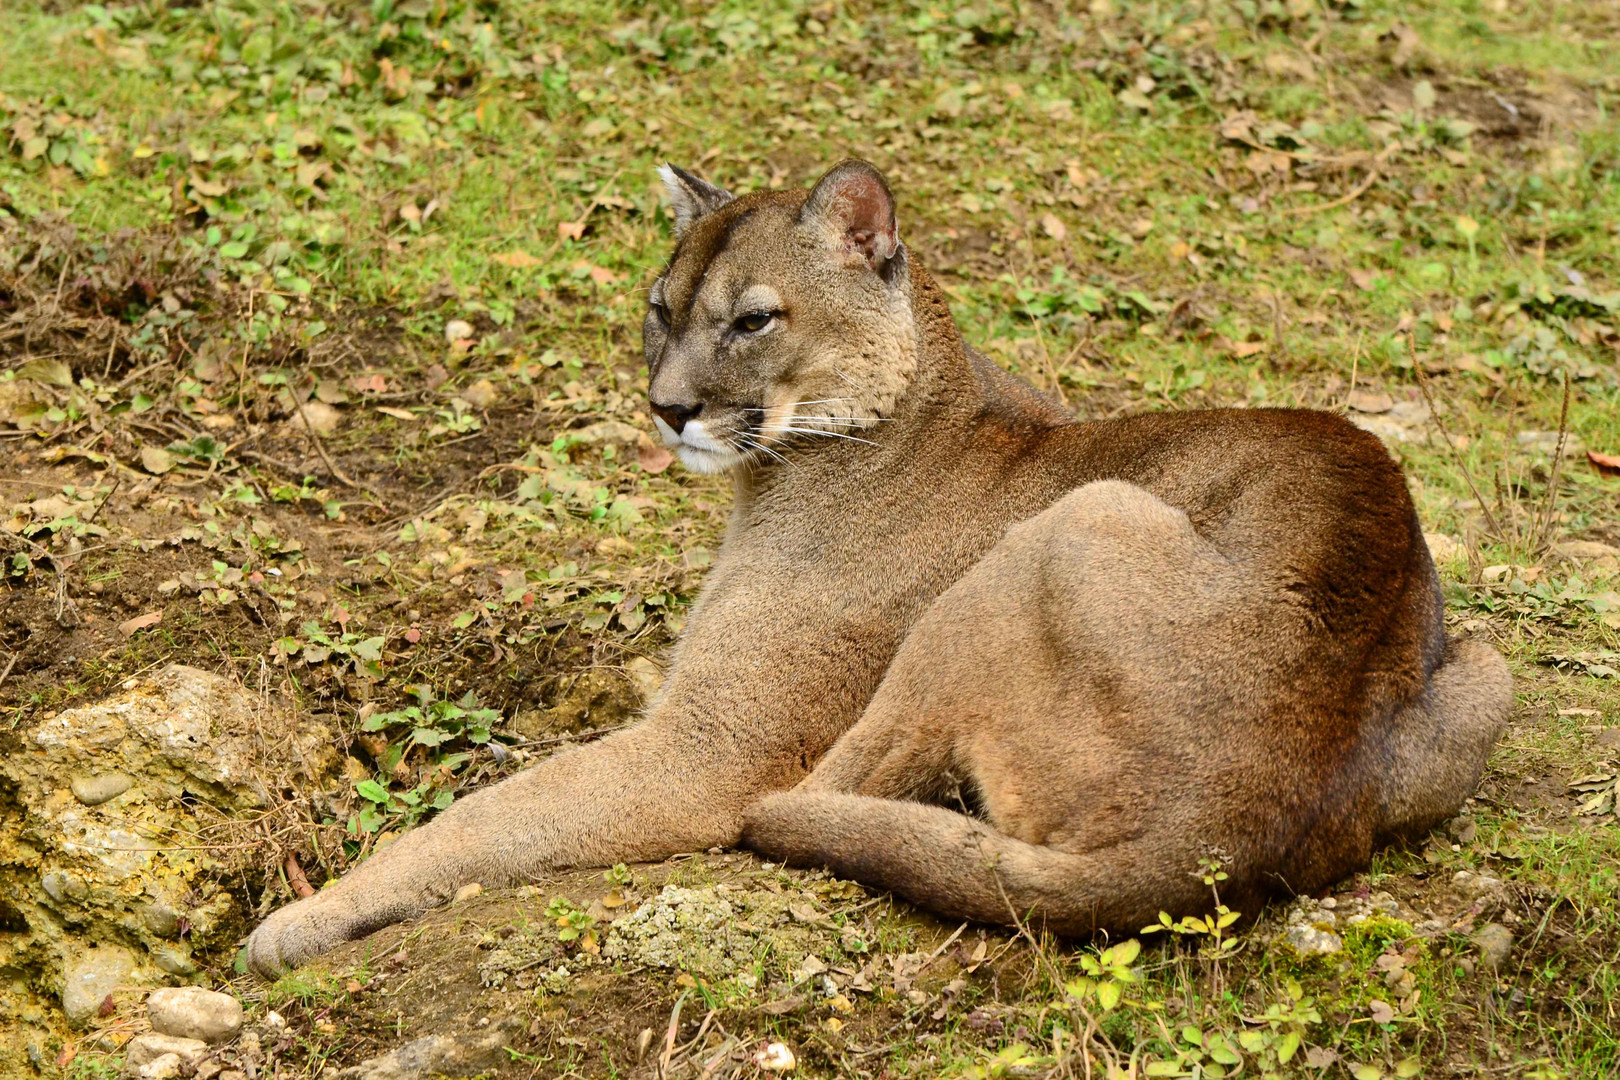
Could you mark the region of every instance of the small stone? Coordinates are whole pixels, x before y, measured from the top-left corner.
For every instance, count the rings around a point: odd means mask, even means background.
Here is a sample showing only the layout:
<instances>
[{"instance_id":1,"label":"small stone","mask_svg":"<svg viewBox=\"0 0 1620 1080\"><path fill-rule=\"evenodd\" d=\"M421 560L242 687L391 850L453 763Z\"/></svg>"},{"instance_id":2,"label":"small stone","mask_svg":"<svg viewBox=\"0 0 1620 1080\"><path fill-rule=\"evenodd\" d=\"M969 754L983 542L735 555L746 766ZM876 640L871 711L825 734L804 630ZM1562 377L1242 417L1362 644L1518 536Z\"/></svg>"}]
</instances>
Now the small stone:
<instances>
[{"instance_id":1,"label":"small stone","mask_svg":"<svg viewBox=\"0 0 1620 1080\"><path fill-rule=\"evenodd\" d=\"M1480 961L1488 969L1494 971L1500 969L1509 959L1514 941L1514 934L1504 926L1498 923L1488 923L1477 930L1472 936L1472 940L1480 952Z\"/></svg>"},{"instance_id":2,"label":"small stone","mask_svg":"<svg viewBox=\"0 0 1620 1080\"><path fill-rule=\"evenodd\" d=\"M650 700L656 693L662 683L663 675L662 669L653 661L647 657L639 656L630 660L624 668L644 700Z\"/></svg>"},{"instance_id":3,"label":"small stone","mask_svg":"<svg viewBox=\"0 0 1620 1080\"><path fill-rule=\"evenodd\" d=\"M143 1080L167 1080L180 1076L183 1061L177 1053L166 1053L139 1067L135 1074Z\"/></svg>"},{"instance_id":4,"label":"small stone","mask_svg":"<svg viewBox=\"0 0 1620 1080\"><path fill-rule=\"evenodd\" d=\"M1282 940L1301 956L1333 955L1344 950L1344 940L1334 932L1307 925L1296 925L1287 927Z\"/></svg>"},{"instance_id":5,"label":"small stone","mask_svg":"<svg viewBox=\"0 0 1620 1080\"><path fill-rule=\"evenodd\" d=\"M1424 533L1424 538L1430 551L1433 562L1438 565L1447 565L1466 556L1466 550L1461 543L1449 535L1441 533Z\"/></svg>"},{"instance_id":6,"label":"small stone","mask_svg":"<svg viewBox=\"0 0 1620 1080\"><path fill-rule=\"evenodd\" d=\"M183 1062L194 1063L208 1051L208 1044L201 1040L171 1036L153 1032L136 1036L126 1045L126 1062L133 1067L139 1067L166 1055L175 1055Z\"/></svg>"},{"instance_id":7,"label":"small stone","mask_svg":"<svg viewBox=\"0 0 1620 1080\"><path fill-rule=\"evenodd\" d=\"M65 969L61 997L64 1012L71 1024L81 1027L97 1017L103 1001L119 987L128 985L133 981L137 964L132 952L117 946L103 945L85 953Z\"/></svg>"},{"instance_id":8,"label":"small stone","mask_svg":"<svg viewBox=\"0 0 1620 1080\"><path fill-rule=\"evenodd\" d=\"M487 409L499 400L500 392L493 382L487 378L482 378L461 390L459 396L473 406L480 409Z\"/></svg>"},{"instance_id":9,"label":"small stone","mask_svg":"<svg viewBox=\"0 0 1620 1080\"><path fill-rule=\"evenodd\" d=\"M159 937L166 938L172 937L179 932L179 917L171 907L161 902L155 902L142 909L142 920L150 932Z\"/></svg>"},{"instance_id":10,"label":"small stone","mask_svg":"<svg viewBox=\"0 0 1620 1080\"><path fill-rule=\"evenodd\" d=\"M306 418L310 428L318 435L331 435L337 430L341 423L343 415L338 407L313 399L301 404L302 419L295 415L291 420L291 425L295 431L302 431Z\"/></svg>"},{"instance_id":11,"label":"small stone","mask_svg":"<svg viewBox=\"0 0 1620 1080\"><path fill-rule=\"evenodd\" d=\"M1382 391L1359 389L1350 393L1345 400L1348 407L1359 412L1369 414L1381 414L1389 412L1394 406L1395 402L1390 395Z\"/></svg>"},{"instance_id":12,"label":"small stone","mask_svg":"<svg viewBox=\"0 0 1620 1080\"><path fill-rule=\"evenodd\" d=\"M1504 886L1501 880L1490 875L1477 874L1464 870L1454 875L1453 884L1458 891L1469 897L1476 898L1493 894L1502 890Z\"/></svg>"},{"instance_id":13,"label":"small stone","mask_svg":"<svg viewBox=\"0 0 1620 1080\"><path fill-rule=\"evenodd\" d=\"M59 903L69 900L80 900L88 893L87 886L79 879L66 871L52 870L41 875L41 885L48 896Z\"/></svg>"},{"instance_id":14,"label":"small stone","mask_svg":"<svg viewBox=\"0 0 1620 1080\"><path fill-rule=\"evenodd\" d=\"M418 1080L437 1075L456 1076L474 1076L494 1065L501 1056L501 1049L510 1042L517 1029L513 1023L494 1024L476 1036L431 1035L419 1038L388 1053L369 1059L338 1074L343 1080Z\"/></svg>"},{"instance_id":15,"label":"small stone","mask_svg":"<svg viewBox=\"0 0 1620 1080\"><path fill-rule=\"evenodd\" d=\"M234 1039L243 1025L243 1012L240 1004L234 996L197 987L160 988L152 992L147 999L148 1015L154 1029L164 1034L218 1043Z\"/></svg>"},{"instance_id":16,"label":"small stone","mask_svg":"<svg viewBox=\"0 0 1620 1080\"><path fill-rule=\"evenodd\" d=\"M134 783L133 777L117 771L98 775L74 775L70 782L72 793L79 802L87 806L96 806L106 802L126 792Z\"/></svg>"},{"instance_id":17,"label":"small stone","mask_svg":"<svg viewBox=\"0 0 1620 1080\"><path fill-rule=\"evenodd\" d=\"M475 331L471 324L465 320L460 318L449 320L445 325L444 332L447 342L454 343L459 340L471 339Z\"/></svg>"},{"instance_id":18,"label":"small stone","mask_svg":"<svg viewBox=\"0 0 1620 1080\"><path fill-rule=\"evenodd\" d=\"M781 1042L769 1042L754 1054L754 1063L764 1072L786 1072L794 1070L797 1064L796 1057L791 1049Z\"/></svg>"},{"instance_id":19,"label":"small stone","mask_svg":"<svg viewBox=\"0 0 1620 1080\"><path fill-rule=\"evenodd\" d=\"M1561 434L1557 431L1521 430L1515 433L1515 441L1521 449L1533 453L1551 456L1557 452ZM1563 437L1563 452L1566 460L1584 451L1584 445L1576 435L1566 432Z\"/></svg>"},{"instance_id":20,"label":"small stone","mask_svg":"<svg viewBox=\"0 0 1620 1080\"><path fill-rule=\"evenodd\" d=\"M195 974L198 970L196 965L183 949L172 947L152 949L152 958L157 967L170 974L183 977Z\"/></svg>"}]
</instances>

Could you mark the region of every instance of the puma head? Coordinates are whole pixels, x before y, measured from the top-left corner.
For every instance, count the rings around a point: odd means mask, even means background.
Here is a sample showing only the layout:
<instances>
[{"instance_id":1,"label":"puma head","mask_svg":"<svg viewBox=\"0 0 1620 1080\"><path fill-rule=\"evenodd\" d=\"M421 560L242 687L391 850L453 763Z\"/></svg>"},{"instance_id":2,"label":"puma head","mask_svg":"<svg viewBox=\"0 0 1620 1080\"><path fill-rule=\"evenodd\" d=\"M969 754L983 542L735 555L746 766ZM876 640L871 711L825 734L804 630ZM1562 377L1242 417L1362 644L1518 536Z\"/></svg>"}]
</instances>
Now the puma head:
<instances>
[{"instance_id":1,"label":"puma head","mask_svg":"<svg viewBox=\"0 0 1620 1080\"><path fill-rule=\"evenodd\" d=\"M661 171L673 208L678 243L669 264L650 288L643 345L650 372L650 403L659 433L690 470L715 472L778 460L786 446L855 439L890 412L916 370L916 335L906 250L900 241L893 197L882 175L866 161L848 160L833 167L807 192L758 192L739 197L668 164Z\"/></svg>"}]
</instances>

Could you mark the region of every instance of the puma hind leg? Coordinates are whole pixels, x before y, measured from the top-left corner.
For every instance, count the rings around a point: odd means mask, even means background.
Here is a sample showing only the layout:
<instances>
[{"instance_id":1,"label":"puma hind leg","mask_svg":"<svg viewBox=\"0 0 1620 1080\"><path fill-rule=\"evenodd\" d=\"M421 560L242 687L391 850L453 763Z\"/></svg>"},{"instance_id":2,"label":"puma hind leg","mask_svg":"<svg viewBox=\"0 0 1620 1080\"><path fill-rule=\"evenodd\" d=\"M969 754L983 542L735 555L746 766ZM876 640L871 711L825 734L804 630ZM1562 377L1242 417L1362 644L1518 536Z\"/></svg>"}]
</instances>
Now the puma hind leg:
<instances>
[{"instance_id":1,"label":"puma hind leg","mask_svg":"<svg viewBox=\"0 0 1620 1080\"><path fill-rule=\"evenodd\" d=\"M1202 702L1175 689L1197 686L1176 646L1183 634L1208 642L1230 632L1231 598L1243 596L1239 570L1196 533L1185 514L1137 486L1106 480L1084 486L1019 526L930 608L901 648L867 710L796 789L763 798L746 812L742 845L793 864L814 865L895 892L942 914L1003 924L1027 918L1065 935L1137 929L1164 907L1185 912L1208 904L1198 882L1187 874L1198 858L1200 835L1189 827L1187 800L1157 796L1176 769L1164 766L1196 741L1185 725L1198 719ZM1120 664L1135 662L1135 675L1124 682L1114 675ZM1152 744L1168 734L1174 748L1159 752Z\"/></svg>"},{"instance_id":2,"label":"puma hind leg","mask_svg":"<svg viewBox=\"0 0 1620 1080\"><path fill-rule=\"evenodd\" d=\"M1511 680L1504 658L1493 648L1481 642L1451 639L1424 695L1395 714L1391 745L1391 760L1383 780L1383 814L1378 832L1381 839L1409 838L1421 835L1458 812L1479 781L1491 751L1506 724L1513 702Z\"/></svg>"}]
</instances>

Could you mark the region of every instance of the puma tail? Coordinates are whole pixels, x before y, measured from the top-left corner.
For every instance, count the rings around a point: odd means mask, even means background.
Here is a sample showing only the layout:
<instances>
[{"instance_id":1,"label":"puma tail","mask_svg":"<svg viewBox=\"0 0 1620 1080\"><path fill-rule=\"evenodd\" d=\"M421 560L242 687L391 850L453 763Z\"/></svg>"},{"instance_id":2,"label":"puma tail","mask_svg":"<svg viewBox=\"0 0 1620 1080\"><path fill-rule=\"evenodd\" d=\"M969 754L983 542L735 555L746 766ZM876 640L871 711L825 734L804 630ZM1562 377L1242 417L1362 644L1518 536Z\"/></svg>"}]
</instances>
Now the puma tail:
<instances>
[{"instance_id":1,"label":"puma tail","mask_svg":"<svg viewBox=\"0 0 1620 1080\"><path fill-rule=\"evenodd\" d=\"M838 875L893 892L945 916L1003 925L1024 921L1064 936L1080 936L1102 931L1133 933L1154 920L1161 909L1186 910L1208 905L1187 873L1159 874L1146 848L1134 841L1076 854L1019 841L967 816L937 806L819 790L795 790L770 796L748 810L741 845L791 865L826 867Z\"/></svg>"}]
</instances>

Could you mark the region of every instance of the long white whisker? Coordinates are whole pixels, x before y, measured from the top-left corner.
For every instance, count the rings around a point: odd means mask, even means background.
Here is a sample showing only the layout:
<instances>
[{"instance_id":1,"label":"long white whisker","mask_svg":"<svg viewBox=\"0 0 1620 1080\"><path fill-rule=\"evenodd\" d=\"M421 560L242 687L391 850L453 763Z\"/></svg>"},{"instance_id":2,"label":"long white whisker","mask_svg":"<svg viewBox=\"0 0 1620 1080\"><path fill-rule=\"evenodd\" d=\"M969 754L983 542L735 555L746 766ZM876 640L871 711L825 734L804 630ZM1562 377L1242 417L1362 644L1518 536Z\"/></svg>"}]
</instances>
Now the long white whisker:
<instances>
[{"instance_id":1,"label":"long white whisker","mask_svg":"<svg viewBox=\"0 0 1620 1080\"><path fill-rule=\"evenodd\" d=\"M818 415L814 414L796 414L789 419L792 420L811 422L820 422L844 424L850 426L859 426L873 422L888 422L894 419L885 417L868 417L862 418Z\"/></svg>"},{"instance_id":2,"label":"long white whisker","mask_svg":"<svg viewBox=\"0 0 1620 1080\"><path fill-rule=\"evenodd\" d=\"M840 438L872 446L878 446L879 444L839 432L812 428L806 428L787 426L783 430L790 432Z\"/></svg>"},{"instance_id":3,"label":"long white whisker","mask_svg":"<svg viewBox=\"0 0 1620 1080\"><path fill-rule=\"evenodd\" d=\"M743 444L745 448L758 451L763 453L787 466L792 467L794 463L777 451L764 445L757 440L745 435Z\"/></svg>"},{"instance_id":4,"label":"long white whisker","mask_svg":"<svg viewBox=\"0 0 1620 1080\"><path fill-rule=\"evenodd\" d=\"M745 450L758 450L767 454L786 465L794 464L784 456L760 443L753 435L743 429L733 425L727 429L726 433L719 437L730 445L733 438L740 447Z\"/></svg>"}]
</instances>

